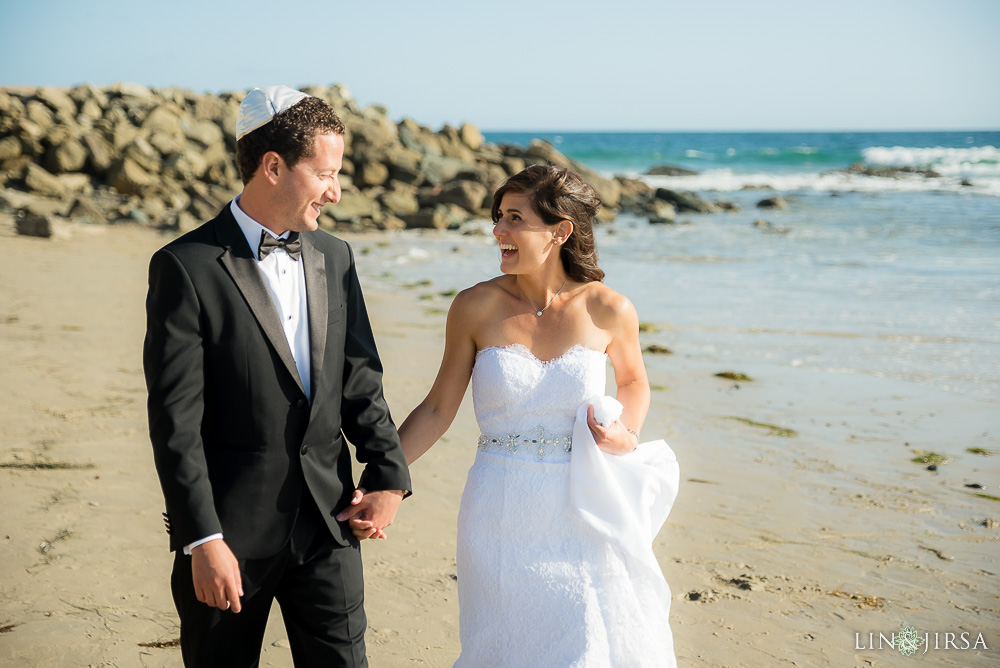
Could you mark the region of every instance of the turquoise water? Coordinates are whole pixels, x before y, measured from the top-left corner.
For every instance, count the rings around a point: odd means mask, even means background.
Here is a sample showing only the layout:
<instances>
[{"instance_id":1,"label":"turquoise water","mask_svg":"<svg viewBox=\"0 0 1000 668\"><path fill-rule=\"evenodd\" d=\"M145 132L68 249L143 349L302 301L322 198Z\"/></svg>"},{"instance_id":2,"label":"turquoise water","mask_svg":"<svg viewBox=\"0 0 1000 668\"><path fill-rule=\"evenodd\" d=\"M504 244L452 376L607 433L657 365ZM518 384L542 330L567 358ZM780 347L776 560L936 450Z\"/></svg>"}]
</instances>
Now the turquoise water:
<instances>
[{"instance_id":1,"label":"turquoise water","mask_svg":"<svg viewBox=\"0 0 1000 668\"><path fill-rule=\"evenodd\" d=\"M690 177L642 177L650 183L737 203L740 213L680 216L678 225L664 226L626 215L598 228L598 248L607 283L633 299L642 320L660 324L661 332L646 338L669 346L676 352L766 374L768 366L893 379L994 402L1000 398L1000 148L999 132L744 134L639 133L485 133L488 141L526 145L534 135L553 141L565 154L605 173L639 175L655 164L673 164L700 172ZM486 236L412 234L410 254L399 258L372 248L370 274L401 284L431 279L433 292L459 289L498 274L495 245L485 222L478 227ZM830 174L859 160L886 166L932 168L943 177L894 179ZM765 211L755 208L758 200L778 194L790 201L787 211ZM765 218L778 233L753 226L757 218ZM769 185L774 190L744 190L745 185Z\"/></svg>"}]
</instances>

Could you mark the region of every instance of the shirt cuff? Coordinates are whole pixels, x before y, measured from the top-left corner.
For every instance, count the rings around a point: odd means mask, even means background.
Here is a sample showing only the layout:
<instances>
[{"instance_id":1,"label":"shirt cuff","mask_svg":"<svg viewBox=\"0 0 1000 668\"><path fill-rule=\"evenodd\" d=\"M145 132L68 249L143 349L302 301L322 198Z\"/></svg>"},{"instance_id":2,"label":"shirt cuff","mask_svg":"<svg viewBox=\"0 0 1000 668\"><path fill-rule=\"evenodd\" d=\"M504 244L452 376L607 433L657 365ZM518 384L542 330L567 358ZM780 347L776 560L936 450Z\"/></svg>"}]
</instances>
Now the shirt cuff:
<instances>
[{"instance_id":1,"label":"shirt cuff","mask_svg":"<svg viewBox=\"0 0 1000 668\"><path fill-rule=\"evenodd\" d=\"M186 555L191 555L193 549L203 544L213 540L222 539L224 534L220 533L216 533L187 545L183 549L183 553Z\"/></svg>"}]
</instances>

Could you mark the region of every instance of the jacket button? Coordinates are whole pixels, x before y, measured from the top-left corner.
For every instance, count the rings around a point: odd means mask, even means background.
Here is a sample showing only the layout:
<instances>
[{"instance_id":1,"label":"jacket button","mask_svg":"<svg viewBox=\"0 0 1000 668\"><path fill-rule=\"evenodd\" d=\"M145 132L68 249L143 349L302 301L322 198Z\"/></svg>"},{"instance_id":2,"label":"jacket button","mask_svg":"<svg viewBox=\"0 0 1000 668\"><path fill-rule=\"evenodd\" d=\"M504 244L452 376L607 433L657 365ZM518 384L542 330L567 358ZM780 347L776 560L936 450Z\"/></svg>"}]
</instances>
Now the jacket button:
<instances>
[{"instance_id":1,"label":"jacket button","mask_svg":"<svg viewBox=\"0 0 1000 668\"><path fill-rule=\"evenodd\" d=\"M306 455L308 451L309 447L307 444L303 444L300 449L301 456L302 455Z\"/></svg>"},{"instance_id":2,"label":"jacket button","mask_svg":"<svg viewBox=\"0 0 1000 668\"><path fill-rule=\"evenodd\" d=\"M298 399L295 404L295 408L300 409L304 409L308 406L308 402L304 399Z\"/></svg>"}]
</instances>

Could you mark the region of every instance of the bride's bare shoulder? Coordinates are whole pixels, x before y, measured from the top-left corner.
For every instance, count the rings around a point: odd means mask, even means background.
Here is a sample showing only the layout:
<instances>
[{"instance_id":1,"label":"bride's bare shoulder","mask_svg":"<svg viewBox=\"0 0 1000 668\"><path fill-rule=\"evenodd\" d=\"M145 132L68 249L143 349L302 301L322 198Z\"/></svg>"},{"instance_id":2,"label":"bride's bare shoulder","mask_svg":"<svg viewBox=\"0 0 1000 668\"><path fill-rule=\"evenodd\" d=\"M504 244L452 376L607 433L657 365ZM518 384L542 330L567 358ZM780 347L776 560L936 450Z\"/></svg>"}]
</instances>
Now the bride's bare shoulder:
<instances>
[{"instance_id":1,"label":"bride's bare shoulder","mask_svg":"<svg viewBox=\"0 0 1000 668\"><path fill-rule=\"evenodd\" d=\"M596 281L586 284L587 307L595 323L602 329L612 329L637 321L637 315L634 307L628 298L602 283Z\"/></svg>"},{"instance_id":2,"label":"bride's bare shoulder","mask_svg":"<svg viewBox=\"0 0 1000 668\"><path fill-rule=\"evenodd\" d=\"M508 276L499 276L492 279L478 283L458 293L452 303L451 312L464 318L471 318L491 312L498 307L502 300L508 297L510 293L505 284L510 281Z\"/></svg>"}]
</instances>

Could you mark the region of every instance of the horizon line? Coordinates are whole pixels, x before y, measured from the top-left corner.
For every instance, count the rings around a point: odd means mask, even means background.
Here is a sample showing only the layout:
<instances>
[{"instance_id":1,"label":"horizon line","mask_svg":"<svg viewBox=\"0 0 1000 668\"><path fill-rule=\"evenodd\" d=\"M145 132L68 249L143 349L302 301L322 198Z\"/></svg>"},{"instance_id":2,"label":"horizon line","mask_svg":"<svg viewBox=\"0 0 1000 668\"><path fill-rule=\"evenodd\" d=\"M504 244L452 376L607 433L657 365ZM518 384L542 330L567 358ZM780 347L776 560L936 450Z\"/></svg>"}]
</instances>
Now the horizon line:
<instances>
[{"instance_id":1,"label":"horizon line","mask_svg":"<svg viewBox=\"0 0 1000 668\"><path fill-rule=\"evenodd\" d=\"M893 128L795 129L605 129L493 129L479 128L480 132L486 133L531 134L582 134L586 133L623 134L627 133L646 134L660 133L665 134L749 134L753 133L784 134L850 133L937 133L952 132L991 133L1000 132L1000 126L993 128L977 128L971 127L949 128Z\"/></svg>"}]
</instances>

